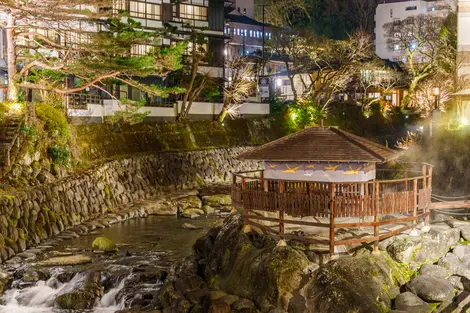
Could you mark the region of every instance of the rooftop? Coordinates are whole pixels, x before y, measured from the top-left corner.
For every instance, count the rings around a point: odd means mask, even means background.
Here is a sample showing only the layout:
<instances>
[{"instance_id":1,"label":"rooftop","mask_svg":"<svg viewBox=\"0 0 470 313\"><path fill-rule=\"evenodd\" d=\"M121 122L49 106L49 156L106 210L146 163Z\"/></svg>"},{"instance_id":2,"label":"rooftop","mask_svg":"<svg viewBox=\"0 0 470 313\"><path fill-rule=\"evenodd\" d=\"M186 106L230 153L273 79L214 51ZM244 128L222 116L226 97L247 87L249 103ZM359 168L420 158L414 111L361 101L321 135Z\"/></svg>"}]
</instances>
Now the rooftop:
<instances>
[{"instance_id":1,"label":"rooftop","mask_svg":"<svg viewBox=\"0 0 470 313\"><path fill-rule=\"evenodd\" d=\"M395 151L384 146L333 127L311 127L291 135L279 139L272 142L256 148L240 155L238 159L249 160L284 161L316 161L339 162L365 162L380 163L389 161L399 156Z\"/></svg>"}]
</instances>

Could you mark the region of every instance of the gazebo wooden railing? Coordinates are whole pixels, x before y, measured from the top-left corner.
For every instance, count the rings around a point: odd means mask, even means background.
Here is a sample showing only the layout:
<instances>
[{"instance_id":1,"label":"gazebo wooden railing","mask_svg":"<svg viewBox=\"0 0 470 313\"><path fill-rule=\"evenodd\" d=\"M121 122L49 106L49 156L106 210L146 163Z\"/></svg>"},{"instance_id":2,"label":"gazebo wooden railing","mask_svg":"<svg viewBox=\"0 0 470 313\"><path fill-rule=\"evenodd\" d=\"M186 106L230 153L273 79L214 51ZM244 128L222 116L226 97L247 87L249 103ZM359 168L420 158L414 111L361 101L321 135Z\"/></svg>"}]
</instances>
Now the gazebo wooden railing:
<instances>
[{"instance_id":1,"label":"gazebo wooden railing","mask_svg":"<svg viewBox=\"0 0 470 313\"><path fill-rule=\"evenodd\" d=\"M368 182L339 183L304 181L294 181L276 180L264 178L263 170L244 172L233 174L232 197L233 206L238 209L243 209L244 224L258 227L265 232L284 239L294 239L314 243L328 245L330 250L330 254L334 254L334 246L375 242L373 250L377 251L379 241L401 233L413 227L420 220L427 220L431 201L432 177L432 165L425 164L415 177L391 180L376 180ZM285 233L285 224L329 228L329 240L318 240L297 235ZM335 241L335 229L356 227L373 227L373 236ZM407 222L409 224L395 230L380 234L380 226ZM313 222L301 220L285 219L286 214L295 218L302 217L312 217L327 220L328 222ZM366 221L367 216L369 221L354 223L337 223L337 218L359 218ZM405 217L383 220L379 217L388 214L399 214ZM268 227L255 221L277 222L279 225ZM277 217L264 217L259 212L266 212L277 213ZM407 175L417 172L409 171Z\"/></svg>"}]
</instances>

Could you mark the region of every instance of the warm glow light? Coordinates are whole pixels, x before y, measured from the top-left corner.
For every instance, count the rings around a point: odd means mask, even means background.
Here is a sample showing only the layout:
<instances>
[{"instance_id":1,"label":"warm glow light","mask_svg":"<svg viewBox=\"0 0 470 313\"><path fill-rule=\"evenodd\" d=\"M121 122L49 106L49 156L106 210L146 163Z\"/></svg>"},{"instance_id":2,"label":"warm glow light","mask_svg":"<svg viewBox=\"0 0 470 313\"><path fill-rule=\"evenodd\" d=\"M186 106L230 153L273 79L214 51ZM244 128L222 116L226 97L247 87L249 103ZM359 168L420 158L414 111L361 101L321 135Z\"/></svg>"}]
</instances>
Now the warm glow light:
<instances>
[{"instance_id":1,"label":"warm glow light","mask_svg":"<svg viewBox=\"0 0 470 313\"><path fill-rule=\"evenodd\" d=\"M422 126L420 126L419 129L422 133L424 131L424 127Z\"/></svg>"},{"instance_id":2,"label":"warm glow light","mask_svg":"<svg viewBox=\"0 0 470 313\"><path fill-rule=\"evenodd\" d=\"M461 124L464 125L468 125L469 122L467 118L466 117L462 117L461 120Z\"/></svg>"},{"instance_id":3,"label":"warm glow light","mask_svg":"<svg viewBox=\"0 0 470 313\"><path fill-rule=\"evenodd\" d=\"M276 82L277 86L280 87L282 86L282 79L278 78Z\"/></svg>"},{"instance_id":4,"label":"warm glow light","mask_svg":"<svg viewBox=\"0 0 470 313\"><path fill-rule=\"evenodd\" d=\"M20 103L13 103L12 105L11 103L10 110L11 111L17 113L21 111L22 107Z\"/></svg>"},{"instance_id":5,"label":"warm glow light","mask_svg":"<svg viewBox=\"0 0 470 313\"><path fill-rule=\"evenodd\" d=\"M227 56L228 54L228 53L227 49L224 49L224 55Z\"/></svg>"},{"instance_id":6,"label":"warm glow light","mask_svg":"<svg viewBox=\"0 0 470 313\"><path fill-rule=\"evenodd\" d=\"M295 120L297 115L295 114L297 113L291 113L291 119L294 120Z\"/></svg>"},{"instance_id":7,"label":"warm glow light","mask_svg":"<svg viewBox=\"0 0 470 313\"><path fill-rule=\"evenodd\" d=\"M435 87L433 90L433 95L435 96L439 96L440 94L440 88L439 87Z\"/></svg>"}]
</instances>

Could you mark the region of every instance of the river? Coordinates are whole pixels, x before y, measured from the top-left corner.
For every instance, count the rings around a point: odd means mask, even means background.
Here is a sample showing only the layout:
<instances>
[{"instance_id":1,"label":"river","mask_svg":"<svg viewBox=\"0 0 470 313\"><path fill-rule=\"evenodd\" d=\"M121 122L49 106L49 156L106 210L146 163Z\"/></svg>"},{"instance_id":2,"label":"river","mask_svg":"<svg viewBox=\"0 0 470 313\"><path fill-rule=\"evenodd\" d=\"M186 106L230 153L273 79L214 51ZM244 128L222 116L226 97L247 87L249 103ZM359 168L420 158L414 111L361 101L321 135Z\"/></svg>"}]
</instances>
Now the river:
<instances>
[{"instance_id":1,"label":"river","mask_svg":"<svg viewBox=\"0 0 470 313\"><path fill-rule=\"evenodd\" d=\"M55 301L57 296L74 290L84 284L89 272L99 272L101 284L104 288L104 294L92 310L82 310L76 312L110 313L132 306L145 307L151 304L156 291L173 263L180 260L191 253L191 248L196 239L205 234L208 229L216 224L221 223L221 219L205 218L191 220L172 217L151 217L133 219L99 230L78 238L52 242L50 247L44 249L44 253L39 254L37 260L22 265L15 273L15 279L10 289L6 291L2 299L3 305L0 305L0 313L36 313L53 312L58 313L70 311L55 309ZM38 272L32 271L35 275L39 273L40 279L24 279L25 272L31 273L31 269L36 269L34 262L54 256L69 254L85 254L92 258L92 263L86 265L45 268L39 268ZM91 245L96 236L103 236L112 240L119 248L119 252L114 254L94 254L91 250ZM201 228L194 230L182 229L185 222Z\"/></svg>"}]
</instances>

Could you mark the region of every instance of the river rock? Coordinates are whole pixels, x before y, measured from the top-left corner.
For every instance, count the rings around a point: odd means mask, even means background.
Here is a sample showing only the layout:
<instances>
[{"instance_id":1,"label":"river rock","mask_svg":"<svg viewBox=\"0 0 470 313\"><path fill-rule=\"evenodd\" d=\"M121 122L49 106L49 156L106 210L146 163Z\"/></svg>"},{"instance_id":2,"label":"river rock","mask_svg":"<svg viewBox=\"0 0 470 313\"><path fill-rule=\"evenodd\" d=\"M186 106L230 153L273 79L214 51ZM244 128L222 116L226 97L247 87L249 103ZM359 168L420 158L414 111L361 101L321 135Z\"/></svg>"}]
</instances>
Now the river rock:
<instances>
[{"instance_id":1,"label":"river rock","mask_svg":"<svg viewBox=\"0 0 470 313\"><path fill-rule=\"evenodd\" d=\"M465 277L470 280L470 266L460 260L456 255L452 253L448 253L447 255L439 260L437 264L447 269L451 275L456 275Z\"/></svg>"},{"instance_id":2,"label":"river rock","mask_svg":"<svg viewBox=\"0 0 470 313\"><path fill-rule=\"evenodd\" d=\"M230 195L224 195L220 194L222 195L218 195L204 196L203 198L203 202L205 205L214 206L230 206L232 203L232 199Z\"/></svg>"},{"instance_id":3,"label":"river rock","mask_svg":"<svg viewBox=\"0 0 470 313\"><path fill-rule=\"evenodd\" d=\"M186 218L194 218L192 217L197 216L204 215L205 213L203 210L194 208L190 208L183 211L182 216Z\"/></svg>"},{"instance_id":4,"label":"river rock","mask_svg":"<svg viewBox=\"0 0 470 313\"><path fill-rule=\"evenodd\" d=\"M212 207L208 205L204 205L202 208L205 213L207 214L211 214L215 213L215 209Z\"/></svg>"},{"instance_id":5,"label":"river rock","mask_svg":"<svg viewBox=\"0 0 470 313\"><path fill-rule=\"evenodd\" d=\"M77 265L90 263L93 262L91 258L85 255L72 255L74 256L56 257L44 260L38 263L41 266L48 266L46 267L56 266Z\"/></svg>"},{"instance_id":6,"label":"river rock","mask_svg":"<svg viewBox=\"0 0 470 313\"><path fill-rule=\"evenodd\" d=\"M48 271L44 269L31 267L25 270L22 278L24 282L36 282L40 280L44 280L44 281L50 278L50 275Z\"/></svg>"},{"instance_id":7,"label":"river rock","mask_svg":"<svg viewBox=\"0 0 470 313\"><path fill-rule=\"evenodd\" d=\"M414 294L410 292L407 292L400 294L396 297L395 302L395 306L397 310L409 313L430 313L433 309L424 301Z\"/></svg>"},{"instance_id":8,"label":"river rock","mask_svg":"<svg viewBox=\"0 0 470 313\"><path fill-rule=\"evenodd\" d=\"M419 274L422 275L426 275L444 279L448 277L449 273L447 269L443 267L437 265L429 264L424 264L420 269Z\"/></svg>"},{"instance_id":9,"label":"river rock","mask_svg":"<svg viewBox=\"0 0 470 313\"><path fill-rule=\"evenodd\" d=\"M392 242L386 247L387 251L393 259L401 263L410 264L414 259L417 251L421 249L422 244L421 239L410 236L399 236Z\"/></svg>"},{"instance_id":10,"label":"river rock","mask_svg":"<svg viewBox=\"0 0 470 313\"><path fill-rule=\"evenodd\" d=\"M421 275L416 277L407 284L407 289L424 300L430 302L440 302L451 301L454 295L454 289L451 283L446 280L440 278L429 276Z\"/></svg>"},{"instance_id":11,"label":"river rock","mask_svg":"<svg viewBox=\"0 0 470 313\"><path fill-rule=\"evenodd\" d=\"M203 204L200 198L196 196L189 196L178 201L178 205L180 206L183 211L189 208L194 208L201 209Z\"/></svg>"},{"instance_id":12,"label":"river rock","mask_svg":"<svg viewBox=\"0 0 470 313\"><path fill-rule=\"evenodd\" d=\"M462 238L467 241L470 241L470 225L466 225L468 226L460 227L458 228L460 229Z\"/></svg>"},{"instance_id":13,"label":"river rock","mask_svg":"<svg viewBox=\"0 0 470 313\"><path fill-rule=\"evenodd\" d=\"M105 237L98 237L93 241L92 246L92 250L95 251L112 252L116 252L117 250L117 248L114 242Z\"/></svg>"},{"instance_id":14,"label":"river rock","mask_svg":"<svg viewBox=\"0 0 470 313\"><path fill-rule=\"evenodd\" d=\"M92 272L87 274L79 290L75 290L71 292L59 295L56 299L55 302L56 307L67 310L89 310L94 308L98 303L103 294L103 289L100 284L101 276L99 272Z\"/></svg>"},{"instance_id":15,"label":"river rock","mask_svg":"<svg viewBox=\"0 0 470 313\"><path fill-rule=\"evenodd\" d=\"M244 298L240 299L239 299L232 304L232 309L236 311L245 310L250 310L255 308L255 304L251 300Z\"/></svg>"},{"instance_id":16,"label":"river rock","mask_svg":"<svg viewBox=\"0 0 470 313\"><path fill-rule=\"evenodd\" d=\"M470 255L470 246L462 245L457 245L453 250L452 252L460 259L463 260L466 256Z\"/></svg>"},{"instance_id":17,"label":"river rock","mask_svg":"<svg viewBox=\"0 0 470 313\"><path fill-rule=\"evenodd\" d=\"M193 230L202 229L203 227L192 225L194 224L184 223L181 227L184 229Z\"/></svg>"}]
</instances>

